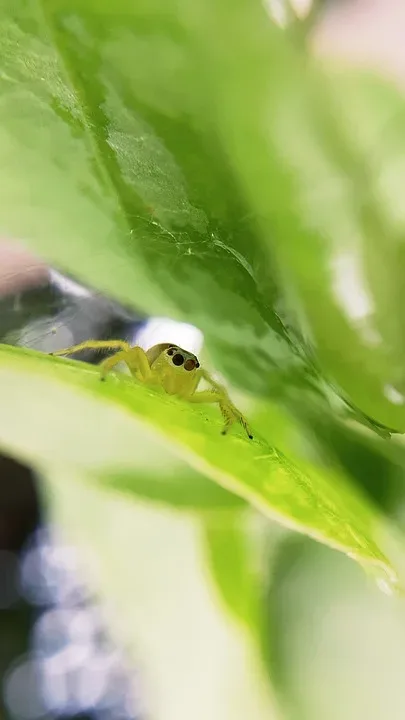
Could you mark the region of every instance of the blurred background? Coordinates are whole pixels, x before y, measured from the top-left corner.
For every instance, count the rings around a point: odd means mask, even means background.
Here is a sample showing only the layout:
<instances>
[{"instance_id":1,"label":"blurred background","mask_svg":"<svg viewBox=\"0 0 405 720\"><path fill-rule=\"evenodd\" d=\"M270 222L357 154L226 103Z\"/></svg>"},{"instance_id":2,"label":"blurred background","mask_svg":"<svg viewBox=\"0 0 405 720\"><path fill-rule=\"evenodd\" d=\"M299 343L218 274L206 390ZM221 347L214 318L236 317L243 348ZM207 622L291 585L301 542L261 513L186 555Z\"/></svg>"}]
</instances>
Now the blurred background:
<instances>
[{"instance_id":1,"label":"blurred background","mask_svg":"<svg viewBox=\"0 0 405 720\"><path fill-rule=\"evenodd\" d=\"M10 457L0 456L0 675L1 681L0 716L20 720L69 717L133 720L145 716L141 676L135 698L132 679L135 673L123 649L112 642L104 614L86 584L86 573L74 549L63 544L55 527L49 527L41 512L34 473ZM400 720L405 717L405 606L402 598L387 598L368 581L361 569L347 558L305 538L286 533L273 569L268 604L272 627L272 669L284 718L295 720ZM50 352L88 339L123 338L146 347L167 338L167 319L142 317L41 263L12 242L0 241L0 341ZM405 83L405 2L401 0L333 0L315 5L308 0L295 0L294 9L304 21L322 4L310 37L314 54L367 66L394 79L402 89ZM352 456L342 437L335 447L346 463L362 468L368 489L404 529L405 523L404 471L400 464L386 464L376 455ZM170 336L197 353L204 340L197 329L172 323ZM289 22L288 7L282 0L267 0L275 19L282 24ZM100 361L92 352L81 356L90 363ZM381 487L381 476L388 482Z\"/></svg>"},{"instance_id":2,"label":"blurred background","mask_svg":"<svg viewBox=\"0 0 405 720\"><path fill-rule=\"evenodd\" d=\"M0 500L0 669L2 691L0 716L30 720L44 717L135 718L133 708L141 705L133 695L133 668L129 669L124 650L111 642L103 613L83 580L87 568L82 568L74 548L63 546L56 528L48 527L41 513L35 477L29 468L8 457L0 456L1 495ZM0 341L48 352L91 338L135 337L146 324L143 319L43 265L13 244L0 241ZM88 362L99 361L91 354L83 354Z\"/></svg>"},{"instance_id":3,"label":"blurred background","mask_svg":"<svg viewBox=\"0 0 405 720\"><path fill-rule=\"evenodd\" d=\"M85 582L86 567L82 568L75 549L62 544L57 528L48 527L42 514L33 471L13 459L0 455L0 662L3 693L0 702L5 716L22 720L36 720L43 717L74 717L131 720L143 717L141 698L133 696L134 667L129 667L124 649L114 646L108 633L108 624ZM121 338L146 348L170 338L197 353L201 350L203 337L197 328L165 318L148 318L142 317L43 264L14 243L0 240L0 342L30 348L49 353L89 339L106 339ZM95 364L100 361L100 353L82 352L80 359ZM139 708L139 714L134 715L133 707Z\"/></svg>"}]
</instances>

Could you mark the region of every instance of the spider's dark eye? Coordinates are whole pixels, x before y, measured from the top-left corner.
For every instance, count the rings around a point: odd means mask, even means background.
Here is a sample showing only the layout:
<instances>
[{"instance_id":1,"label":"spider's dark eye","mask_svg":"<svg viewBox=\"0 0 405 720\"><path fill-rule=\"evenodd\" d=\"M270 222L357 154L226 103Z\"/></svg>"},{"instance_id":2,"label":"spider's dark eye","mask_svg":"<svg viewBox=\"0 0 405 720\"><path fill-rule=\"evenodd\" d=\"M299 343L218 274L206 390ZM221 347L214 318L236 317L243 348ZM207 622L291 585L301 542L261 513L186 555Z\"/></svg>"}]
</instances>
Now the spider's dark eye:
<instances>
[{"instance_id":1,"label":"spider's dark eye","mask_svg":"<svg viewBox=\"0 0 405 720\"><path fill-rule=\"evenodd\" d=\"M193 358L189 358L185 361L184 366L185 370L190 371L194 370L194 369L196 366L196 362Z\"/></svg>"},{"instance_id":2,"label":"spider's dark eye","mask_svg":"<svg viewBox=\"0 0 405 720\"><path fill-rule=\"evenodd\" d=\"M174 353L174 348L171 348L167 350L167 354L170 356L172 356Z\"/></svg>"},{"instance_id":3,"label":"spider's dark eye","mask_svg":"<svg viewBox=\"0 0 405 720\"><path fill-rule=\"evenodd\" d=\"M177 366L181 366L182 365L184 361L184 357L180 353L176 353L173 358L173 364Z\"/></svg>"},{"instance_id":4,"label":"spider's dark eye","mask_svg":"<svg viewBox=\"0 0 405 720\"><path fill-rule=\"evenodd\" d=\"M195 366L197 368L201 367L200 366L200 364L197 360Z\"/></svg>"}]
</instances>

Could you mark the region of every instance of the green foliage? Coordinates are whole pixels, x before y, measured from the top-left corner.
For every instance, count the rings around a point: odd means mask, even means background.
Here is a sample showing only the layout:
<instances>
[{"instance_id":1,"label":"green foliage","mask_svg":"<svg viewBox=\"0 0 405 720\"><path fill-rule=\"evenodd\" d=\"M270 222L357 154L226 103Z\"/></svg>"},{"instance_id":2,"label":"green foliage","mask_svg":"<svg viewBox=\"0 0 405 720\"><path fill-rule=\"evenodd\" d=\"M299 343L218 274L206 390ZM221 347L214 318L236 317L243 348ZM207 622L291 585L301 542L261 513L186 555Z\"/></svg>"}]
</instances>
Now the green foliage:
<instances>
[{"instance_id":1,"label":"green foliage","mask_svg":"<svg viewBox=\"0 0 405 720\"><path fill-rule=\"evenodd\" d=\"M203 330L211 362L239 389L255 434L252 443L236 430L226 438L220 435L221 419L214 408L193 407L120 376L101 385L95 368L4 346L0 348L0 443L4 449L29 462L44 476L45 499L74 539L96 555L94 584L123 611L121 632L145 665L147 690L156 700L151 717L177 720L267 717L275 708L264 677L267 666L266 625L262 597L268 578L269 518L346 553L393 586L398 580L381 544L382 517L372 500L367 464L381 468L380 485L404 464L403 447L390 433L405 430L402 307L403 250L402 169L395 161L403 152L403 99L376 79L322 72L305 57L302 44L272 24L260 2L249 0L116 0L20 0L12 4L0 0L0 92L0 222L3 232L22 239L48 261L136 309L190 321ZM228 682L214 683L221 665L210 667L216 646L223 648ZM208 631L190 641L191 629L200 626ZM175 664L168 660L167 647L177 645ZM203 690L197 677L209 671Z\"/></svg>"},{"instance_id":2,"label":"green foliage","mask_svg":"<svg viewBox=\"0 0 405 720\"><path fill-rule=\"evenodd\" d=\"M97 473L99 482L120 491L129 492L170 504L200 509L243 506L238 496L266 515L349 553L360 560L377 564L395 579L395 575L372 539L379 518L365 500L361 502L354 491L348 489L343 478L336 473L321 472L307 463L296 464L258 435L255 440L249 442L241 429L222 437L222 419L216 408L201 409L144 386L125 376L101 383L97 368L2 345L0 355L0 374L3 400L0 412L2 443L7 449L46 470L65 465L87 474ZM177 467L172 468L165 447L189 464L199 475L182 480ZM147 475L150 470L163 476L157 483ZM267 414L267 433L272 418ZM37 413L34 429L31 418ZM195 483L195 492L190 487L190 483Z\"/></svg>"}]
</instances>

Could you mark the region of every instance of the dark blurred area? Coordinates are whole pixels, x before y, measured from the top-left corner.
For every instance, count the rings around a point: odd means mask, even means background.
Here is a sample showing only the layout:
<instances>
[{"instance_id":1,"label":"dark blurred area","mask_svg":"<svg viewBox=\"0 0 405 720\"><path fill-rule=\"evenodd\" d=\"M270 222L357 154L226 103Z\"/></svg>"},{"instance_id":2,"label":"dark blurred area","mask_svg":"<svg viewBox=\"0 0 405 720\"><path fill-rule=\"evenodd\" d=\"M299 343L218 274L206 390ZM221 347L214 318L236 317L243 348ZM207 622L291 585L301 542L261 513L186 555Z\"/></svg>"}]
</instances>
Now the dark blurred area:
<instances>
[{"instance_id":1,"label":"dark blurred area","mask_svg":"<svg viewBox=\"0 0 405 720\"><path fill-rule=\"evenodd\" d=\"M29 469L7 457L0 456L0 628L0 677L3 679L14 661L28 652L30 640L30 631L34 621L34 613L32 607L20 597L19 586L20 557L23 546L40 522L40 510L33 476ZM2 708L2 716L10 717L3 700L0 704Z\"/></svg>"},{"instance_id":2,"label":"dark blurred area","mask_svg":"<svg viewBox=\"0 0 405 720\"><path fill-rule=\"evenodd\" d=\"M14 720L36 720L40 718L93 718L99 720L135 720L134 710L140 703L133 695L133 670L129 668L123 650L114 646L101 610L80 577L80 562L73 549L63 545L58 536L58 529L49 527L41 509L34 472L12 458L0 455L0 679L2 690L0 694L0 716ZM0 341L49 352L89 339L132 338L143 323L142 318L32 258L16 245L0 241ZM83 353L82 360L97 362L101 359L93 353Z\"/></svg>"}]
</instances>

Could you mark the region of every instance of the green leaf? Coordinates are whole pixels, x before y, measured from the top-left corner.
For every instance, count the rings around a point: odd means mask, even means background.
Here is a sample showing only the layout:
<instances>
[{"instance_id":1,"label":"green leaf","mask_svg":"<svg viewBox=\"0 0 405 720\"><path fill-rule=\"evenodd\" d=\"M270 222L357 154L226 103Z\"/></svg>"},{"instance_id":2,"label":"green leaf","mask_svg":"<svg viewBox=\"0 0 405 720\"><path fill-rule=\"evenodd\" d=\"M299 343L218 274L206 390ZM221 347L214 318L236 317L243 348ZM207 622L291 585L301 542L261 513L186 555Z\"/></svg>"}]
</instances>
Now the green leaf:
<instances>
[{"instance_id":1,"label":"green leaf","mask_svg":"<svg viewBox=\"0 0 405 720\"><path fill-rule=\"evenodd\" d=\"M246 522L246 534L241 533L241 515L236 513L212 513L205 524L205 537L211 572L216 581L226 605L232 614L253 628L263 626L263 598L262 594L263 580L261 574L263 559L260 555L265 556L263 550L265 535L262 528ZM259 645L263 643L263 637L258 637Z\"/></svg>"},{"instance_id":2,"label":"green leaf","mask_svg":"<svg viewBox=\"0 0 405 720\"><path fill-rule=\"evenodd\" d=\"M192 6L184 0L169 8L162 0L132 2L120 0L112 12L106 1L28 0L19 4L5 4L2 16L2 49L0 158L4 181L0 221L5 231L25 239L35 250L102 289L150 313L165 313L192 321L204 331L219 367L239 384L257 393L285 393L287 387L306 384L317 372L306 355L306 344L314 342L322 369L365 414L392 429L405 430L402 323L400 319L403 218L400 209L402 167L397 164L405 146L400 123L390 124L390 118L404 114L404 104L397 94L377 81L325 79L269 20L260 2L199 0ZM279 264L284 291L308 341L302 346L296 333L290 337L278 318L279 282L274 280L274 251Z\"/></svg>"},{"instance_id":3,"label":"green leaf","mask_svg":"<svg viewBox=\"0 0 405 720\"><path fill-rule=\"evenodd\" d=\"M210 36L209 51L205 55L204 76L213 102L218 131L249 202L261 224L263 241L271 258L277 257L287 298L309 344L314 347L322 369L363 412L380 423L400 431L405 431L405 390L403 370L403 323L400 312L402 293L404 216L401 199L405 137L403 130L404 101L395 90L374 79L336 77L334 73L323 74L288 42L287 36L267 21L264 6L247 0L225 1L199 0L195 11L198 21L189 24L193 34L189 45L202 55L205 38Z\"/></svg>"},{"instance_id":4,"label":"green leaf","mask_svg":"<svg viewBox=\"0 0 405 720\"><path fill-rule=\"evenodd\" d=\"M164 479L168 461L156 448L157 443L223 488L253 505L265 515L346 553L360 562L375 567L395 582L395 573L373 539L378 529L378 517L368 503L346 484L343 477L303 463L299 466L272 446L256 432L253 442L236 430L225 437L221 435L222 419L216 407L198 408L142 385L124 375L115 376L101 385L97 368L73 361L53 358L30 351L2 346L0 353L0 444L6 450L44 469L65 466L90 475L100 475L99 482L111 487L111 474L116 475L115 485L137 493L137 482L123 481L122 476L146 467L161 471ZM209 503L227 504L228 500L214 494ZM271 435L271 411L262 425ZM162 500L169 490L170 476ZM159 492L156 484L151 493Z\"/></svg>"},{"instance_id":5,"label":"green leaf","mask_svg":"<svg viewBox=\"0 0 405 720\"><path fill-rule=\"evenodd\" d=\"M291 538L279 550L277 562L273 568L273 580L270 598L273 634L273 678L280 698L288 698L283 710L292 719L327 717L336 720L363 718L381 720L381 708L391 716L400 718L405 711L405 702L401 673L389 672L385 678L386 668L401 668L405 660L403 636L403 601L389 601L350 563L342 556L333 555L317 544Z\"/></svg>"},{"instance_id":6,"label":"green leaf","mask_svg":"<svg viewBox=\"0 0 405 720\"><path fill-rule=\"evenodd\" d=\"M244 500L226 491L220 486L208 481L204 476L181 463L168 454L164 467L158 468L161 474L157 475L151 462L152 468L147 466L143 469L111 472L104 472L98 471L97 479L106 487L128 494L135 494L140 498L166 506L171 506L178 510L190 510L209 511L215 509L231 509L245 506Z\"/></svg>"},{"instance_id":7,"label":"green leaf","mask_svg":"<svg viewBox=\"0 0 405 720\"><path fill-rule=\"evenodd\" d=\"M259 617L244 611L239 601L237 619L229 615L229 601L225 604L211 574L211 565L218 553L223 553L225 545L235 594L258 596L256 564L246 513L213 511L204 516L190 512L180 514L120 496L118 492L86 477L62 470L49 474L47 483L53 514L69 540L74 541L85 556L87 580L108 603L109 618L117 638L130 653L137 679L137 694L152 720L207 720L243 720L247 717L276 719L274 705L256 638L264 632ZM221 538L206 542L211 524L222 526ZM245 543L246 549L243 559L239 550Z\"/></svg>"},{"instance_id":8,"label":"green leaf","mask_svg":"<svg viewBox=\"0 0 405 720\"><path fill-rule=\"evenodd\" d=\"M0 222L3 232L23 239L33 250L97 288L150 314L164 314L190 321L200 327L221 368L243 386L260 393L283 388L282 378L305 383L305 362L293 348L271 304L278 294L257 236L257 221L243 198L206 108L204 93L196 81L187 32L170 13L154 14L153 7L121 0L113 8L106 2L62 2L29 0L12 5L0 0L2 44L0 50L2 103L0 109L0 178L3 201L0 207Z\"/></svg>"}]
</instances>

